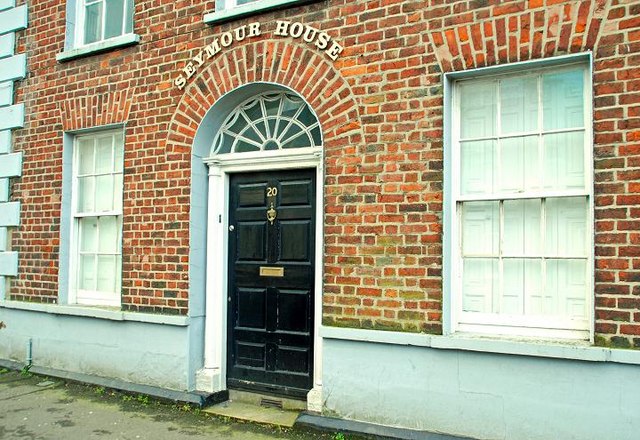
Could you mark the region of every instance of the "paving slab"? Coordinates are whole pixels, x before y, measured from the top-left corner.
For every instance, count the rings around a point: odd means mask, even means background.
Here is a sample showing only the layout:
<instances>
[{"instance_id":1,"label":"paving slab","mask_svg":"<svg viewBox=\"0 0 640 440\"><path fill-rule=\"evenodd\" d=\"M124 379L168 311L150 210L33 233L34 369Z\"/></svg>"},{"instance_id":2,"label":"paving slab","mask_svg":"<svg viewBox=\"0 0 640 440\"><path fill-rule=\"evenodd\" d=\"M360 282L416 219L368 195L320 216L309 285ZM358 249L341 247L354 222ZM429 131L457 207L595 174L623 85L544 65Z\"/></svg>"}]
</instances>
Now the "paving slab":
<instances>
[{"instance_id":1,"label":"paving slab","mask_svg":"<svg viewBox=\"0 0 640 440\"><path fill-rule=\"evenodd\" d=\"M63 380L21 374L17 372L0 373L0 440L81 440L92 439L115 440L171 440L185 438L192 440L272 440L279 439L306 440L310 439L323 440L333 439L335 433L321 433L278 427L278 428L238 422L230 418L215 417L186 404L154 400L145 395L127 394L101 387L84 385Z\"/></svg>"},{"instance_id":2,"label":"paving slab","mask_svg":"<svg viewBox=\"0 0 640 440\"><path fill-rule=\"evenodd\" d=\"M293 427L300 413L299 411L285 410L276 408L264 407L250 403L235 401L226 402L204 409L205 412L219 416L228 417L238 420L247 421L263 424L290 428Z\"/></svg>"}]
</instances>

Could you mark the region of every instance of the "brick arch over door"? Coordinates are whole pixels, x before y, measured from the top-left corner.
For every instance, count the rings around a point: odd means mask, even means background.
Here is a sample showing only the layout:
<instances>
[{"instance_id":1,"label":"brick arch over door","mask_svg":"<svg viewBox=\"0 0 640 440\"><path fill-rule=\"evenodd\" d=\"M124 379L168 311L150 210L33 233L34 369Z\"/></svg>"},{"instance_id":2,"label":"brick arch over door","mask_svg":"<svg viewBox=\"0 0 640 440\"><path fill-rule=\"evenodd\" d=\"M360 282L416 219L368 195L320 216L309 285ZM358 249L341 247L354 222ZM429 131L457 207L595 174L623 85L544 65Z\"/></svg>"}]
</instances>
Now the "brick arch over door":
<instances>
[{"instance_id":1,"label":"brick arch over door","mask_svg":"<svg viewBox=\"0 0 640 440\"><path fill-rule=\"evenodd\" d=\"M327 155L343 146L361 143L364 139L358 106L353 96L350 86L340 73L324 55L308 48L285 41L262 41L236 47L220 54L203 66L202 71L190 80L190 84L186 87L169 128L168 144L178 148L192 146L198 127L211 107L225 94L242 86L258 82L274 83L290 88L306 100L318 117L322 128L325 151Z\"/></svg>"},{"instance_id":2,"label":"brick arch over door","mask_svg":"<svg viewBox=\"0 0 640 440\"><path fill-rule=\"evenodd\" d=\"M206 266L207 184L207 168L202 159L209 155L213 137L211 122L213 107L231 92L262 83L276 84L292 90L307 101L319 119L322 131L325 162L327 168L341 156L345 147L362 144L364 139L359 108L352 93L351 87L329 60L324 55L304 46L281 40L266 40L237 46L221 53L201 67L198 74L191 78L181 97L168 128L166 151L171 158L191 156L190 176L188 253L189 275L188 293L190 314L204 316L206 275L204 270Z\"/></svg>"}]
</instances>

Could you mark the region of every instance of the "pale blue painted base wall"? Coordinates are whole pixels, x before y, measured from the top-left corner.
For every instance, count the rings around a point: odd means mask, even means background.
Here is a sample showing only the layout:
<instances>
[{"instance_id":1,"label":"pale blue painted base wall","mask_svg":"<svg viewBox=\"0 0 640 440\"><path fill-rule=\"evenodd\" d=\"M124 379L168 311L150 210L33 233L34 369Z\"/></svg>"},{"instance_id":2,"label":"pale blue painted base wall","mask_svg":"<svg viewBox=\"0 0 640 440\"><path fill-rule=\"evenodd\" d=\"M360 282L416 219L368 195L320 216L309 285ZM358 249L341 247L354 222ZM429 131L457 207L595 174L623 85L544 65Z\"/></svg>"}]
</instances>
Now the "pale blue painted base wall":
<instances>
[{"instance_id":1,"label":"pale blue painted base wall","mask_svg":"<svg viewBox=\"0 0 640 440\"><path fill-rule=\"evenodd\" d=\"M580 361L438 349L352 341L324 339L323 386L324 414L373 423L486 439L527 440L636 440L640 438L640 366L614 363Z\"/></svg>"},{"instance_id":2,"label":"pale blue painted base wall","mask_svg":"<svg viewBox=\"0 0 640 440\"><path fill-rule=\"evenodd\" d=\"M120 321L0 308L0 319L7 327L0 330L0 359L26 364L27 342L32 339L33 366L120 380L131 383L147 385L178 391L193 391L197 364L201 364L201 347L197 350L188 326L171 325L130 321ZM196 325L196 329L202 330L202 325Z\"/></svg>"}]
</instances>

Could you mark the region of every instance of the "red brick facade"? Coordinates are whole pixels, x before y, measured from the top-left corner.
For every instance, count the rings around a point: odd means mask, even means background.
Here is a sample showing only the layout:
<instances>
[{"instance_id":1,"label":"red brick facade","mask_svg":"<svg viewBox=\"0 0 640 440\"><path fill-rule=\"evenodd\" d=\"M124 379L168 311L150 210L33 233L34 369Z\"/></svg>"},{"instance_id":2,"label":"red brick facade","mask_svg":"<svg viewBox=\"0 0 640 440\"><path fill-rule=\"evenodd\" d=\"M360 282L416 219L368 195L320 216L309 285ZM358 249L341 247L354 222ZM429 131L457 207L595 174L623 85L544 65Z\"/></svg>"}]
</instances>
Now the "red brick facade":
<instances>
[{"instance_id":1,"label":"red brick facade","mask_svg":"<svg viewBox=\"0 0 640 440\"><path fill-rule=\"evenodd\" d=\"M15 149L24 153L24 175L13 182L13 200L22 201L22 223L12 236L12 249L19 252L19 276L11 281L11 299L55 303L58 295L63 133L115 123L126 123L125 159L122 305L125 310L188 314L189 210L191 145L203 116L224 93L256 80L286 85L305 98L320 118L324 139L325 165L324 322L330 325L436 333L442 332L443 192L443 73L589 51L593 51L593 96L595 192L595 326L597 343L640 347L640 1L480 0L327 0L212 26L202 23L203 14L214 10L214 2L173 2L135 1L134 31L142 37L138 45L59 63L54 56L63 50L65 35L65 0L29 0L29 28L18 35L18 50L28 53L28 77L17 86L16 101L26 103L26 128L15 133ZM252 21L262 22L262 36L235 43L201 67L182 92L172 83L185 64L217 34ZM336 62L303 41L273 36L276 18L303 22L326 32L346 48Z\"/></svg>"}]
</instances>

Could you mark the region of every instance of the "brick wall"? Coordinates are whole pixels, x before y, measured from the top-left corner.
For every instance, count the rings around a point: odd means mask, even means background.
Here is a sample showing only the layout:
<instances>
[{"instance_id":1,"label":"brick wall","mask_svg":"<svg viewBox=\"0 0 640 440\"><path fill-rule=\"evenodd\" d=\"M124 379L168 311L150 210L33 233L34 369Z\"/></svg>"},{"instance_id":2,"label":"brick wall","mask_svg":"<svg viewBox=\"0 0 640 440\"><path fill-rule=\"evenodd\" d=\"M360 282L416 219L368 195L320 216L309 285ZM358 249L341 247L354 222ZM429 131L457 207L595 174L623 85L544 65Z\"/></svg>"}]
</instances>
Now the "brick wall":
<instances>
[{"instance_id":1,"label":"brick wall","mask_svg":"<svg viewBox=\"0 0 640 440\"><path fill-rule=\"evenodd\" d=\"M140 45L62 63L54 61L64 44L64 0L30 1L30 28L22 33L18 44L29 53L29 75L17 90L18 100L26 103L26 128L17 133L16 149L24 152L24 177L13 185L13 199L23 201L22 225L13 238L13 248L20 251L19 276L10 288L13 299L56 302L61 198L62 132L112 122L126 122L123 272L123 305L124 309L186 314L188 309L188 275L190 152L195 132L206 111L224 93L250 81L272 81L287 85L306 98L321 118L325 144L325 214L324 320L325 324L441 333L442 303L443 72L587 51L594 52L594 108L596 208L596 330L599 343L640 347L640 67L640 1L560 1L330 0L210 27L202 23L203 13L213 11L214 3L136 1L135 32L141 35ZM173 79L186 62L220 33L256 19L264 24L262 37L237 43L203 66L182 92L173 87ZM303 42L273 36L273 21L278 18L305 22L328 33L347 48L335 63Z\"/></svg>"}]
</instances>

